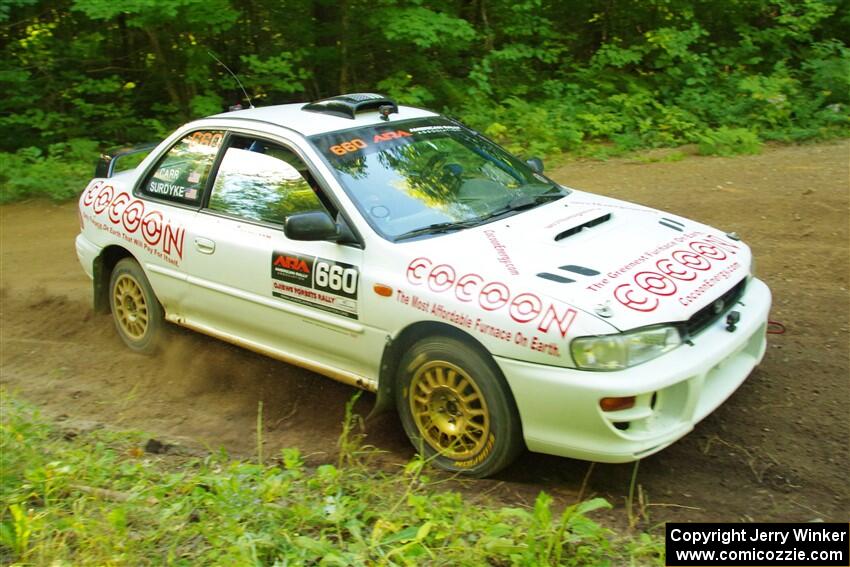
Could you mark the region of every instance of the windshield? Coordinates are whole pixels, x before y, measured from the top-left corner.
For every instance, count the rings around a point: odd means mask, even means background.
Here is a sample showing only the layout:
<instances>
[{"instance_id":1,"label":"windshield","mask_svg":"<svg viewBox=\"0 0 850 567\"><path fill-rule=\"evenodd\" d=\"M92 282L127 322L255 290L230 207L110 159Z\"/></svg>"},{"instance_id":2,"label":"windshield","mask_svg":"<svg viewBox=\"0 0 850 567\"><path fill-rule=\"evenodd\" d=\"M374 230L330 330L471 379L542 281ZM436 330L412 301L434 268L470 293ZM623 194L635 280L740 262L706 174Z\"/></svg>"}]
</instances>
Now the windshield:
<instances>
[{"instance_id":1,"label":"windshield","mask_svg":"<svg viewBox=\"0 0 850 567\"><path fill-rule=\"evenodd\" d=\"M444 118L430 118L384 124L314 136L309 138L334 169L343 187L367 220L381 235L393 240L473 226L566 195L566 191L486 139Z\"/></svg>"}]
</instances>

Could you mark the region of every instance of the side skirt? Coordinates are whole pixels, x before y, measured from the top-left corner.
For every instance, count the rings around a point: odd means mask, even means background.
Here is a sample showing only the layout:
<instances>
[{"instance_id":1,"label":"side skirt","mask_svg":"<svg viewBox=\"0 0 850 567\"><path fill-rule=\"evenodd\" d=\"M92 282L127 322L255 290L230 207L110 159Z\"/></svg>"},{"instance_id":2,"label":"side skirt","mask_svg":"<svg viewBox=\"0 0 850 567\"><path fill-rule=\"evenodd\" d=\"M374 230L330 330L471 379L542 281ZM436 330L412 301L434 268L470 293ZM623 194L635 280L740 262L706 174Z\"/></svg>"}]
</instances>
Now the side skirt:
<instances>
[{"instance_id":1,"label":"side skirt","mask_svg":"<svg viewBox=\"0 0 850 567\"><path fill-rule=\"evenodd\" d=\"M190 322L179 316L167 314L166 319L171 322L204 334L209 335L224 341L287 363L307 369L348 385L372 392L377 392L378 384L376 380L368 378L305 358L224 332L204 325Z\"/></svg>"}]
</instances>

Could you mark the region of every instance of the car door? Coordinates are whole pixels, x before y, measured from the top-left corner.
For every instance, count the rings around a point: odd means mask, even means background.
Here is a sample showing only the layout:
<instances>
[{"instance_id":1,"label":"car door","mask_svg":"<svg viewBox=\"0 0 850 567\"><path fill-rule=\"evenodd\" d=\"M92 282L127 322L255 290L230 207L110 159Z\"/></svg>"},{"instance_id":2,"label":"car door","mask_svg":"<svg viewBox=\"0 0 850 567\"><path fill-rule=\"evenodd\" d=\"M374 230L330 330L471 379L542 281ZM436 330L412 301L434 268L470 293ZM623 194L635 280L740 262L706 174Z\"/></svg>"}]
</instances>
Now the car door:
<instances>
[{"instance_id":1,"label":"car door","mask_svg":"<svg viewBox=\"0 0 850 567\"><path fill-rule=\"evenodd\" d=\"M145 173L134 190L135 198L123 193L117 195L109 212L109 219L121 226L124 239L138 247L137 259L141 262L158 297L169 316L179 314L186 291L186 277L185 264L187 257L186 236L188 227L193 223L225 134L223 130L204 130L191 131L173 143Z\"/></svg>"},{"instance_id":2,"label":"car door","mask_svg":"<svg viewBox=\"0 0 850 567\"><path fill-rule=\"evenodd\" d=\"M297 213L325 210L334 217L336 212L302 158L291 146L247 135L230 134L208 197L187 233L186 271L189 291L182 305L187 324L244 346L330 373L338 369L351 375L345 381L374 381L386 335L362 324L359 297L363 251L358 245L345 245L329 241L294 241L285 237L282 226L287 216Z\"/></svg>"}]
</instances>

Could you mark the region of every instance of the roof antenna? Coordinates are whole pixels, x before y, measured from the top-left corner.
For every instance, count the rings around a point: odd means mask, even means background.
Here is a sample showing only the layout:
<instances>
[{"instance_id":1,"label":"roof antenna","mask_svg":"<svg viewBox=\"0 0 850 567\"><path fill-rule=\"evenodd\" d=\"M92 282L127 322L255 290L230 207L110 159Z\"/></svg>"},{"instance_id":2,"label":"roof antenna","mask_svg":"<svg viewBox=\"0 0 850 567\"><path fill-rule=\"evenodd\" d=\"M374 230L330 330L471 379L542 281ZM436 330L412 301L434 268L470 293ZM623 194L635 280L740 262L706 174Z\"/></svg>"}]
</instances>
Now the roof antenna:
<instances>
[{"instance_id":1,"label":"roof antenna","mask_svg":"<svg viewBox=\"0 0 850 567\"><path fill-rule=\"evenodd\" d=\"M217 62L228 71L235 80L242 91L245 97L249 104L249 108L253 109L255 108L246 90L242 84L238 77L232 70L210 51L207 51L208 55L209 55Z\"/></svg>"}]
</instances>

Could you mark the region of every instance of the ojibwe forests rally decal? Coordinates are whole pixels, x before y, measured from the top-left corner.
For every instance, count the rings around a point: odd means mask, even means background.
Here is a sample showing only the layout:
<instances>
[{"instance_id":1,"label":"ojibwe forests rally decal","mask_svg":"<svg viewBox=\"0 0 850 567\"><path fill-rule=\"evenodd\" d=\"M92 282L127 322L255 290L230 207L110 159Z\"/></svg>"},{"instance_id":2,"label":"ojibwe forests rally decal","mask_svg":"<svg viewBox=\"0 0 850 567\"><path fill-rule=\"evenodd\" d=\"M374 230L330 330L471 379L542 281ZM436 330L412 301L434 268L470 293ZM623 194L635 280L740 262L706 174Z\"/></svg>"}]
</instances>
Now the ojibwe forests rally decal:
<instances>
[{"instance_id":1,"label":"ojibwe forests rally decal","mask_svg":"<svg viewBox=\"0 0 850 567\"><path fill-rule=\"evenodd\" d=\"M274 251L271 260L272 293L274 297L306 305L353 319L358 319L357 296L359 281L359 269L354 265L314 256L307 256L291 252Z\"/></svg>"},{"instance_id":2,"label":"ojibwe forests rally decal","mask_svg":"<svg viewBox=\"0 0 850 567\"><path fill-rule=\"evenodd\" d=\"M83 213L83 218L99 229L118 237L175 266L182 260L185 228L173 225L160 211L150 208L146 202L135 198L125 191L120 191L102 181L95 181L84 191L81 203L94 214Z\"/></svg>"},{"instance_id":3,"label":"ojibwe forests rally decal","mask_svg":"<svg viewBox=\"0 0 850 567\"><path fill-rule=\"evenodd\" d=\"M644 253L586 286L589 291L610 291L616 301L628 308L640 312L652 312L664 303L675 302L682 306L689 306L719 283L736 276L743 266L733 257L741 250L738 246L711 235L706 235L698 231L684 234Z\"/></svg>"},{"instance_id":4,"label":"ojibwe forests rally decal","mask_svg":"<svg viewBox=\"0 0 850 567\"><path fill-rule=\"evenodd\" d=\"M475 273L465 273L446 263L439 263L423 256L411 261L407 268L407 279L413 286L425 286L431 293L427 299L414 292L407 293L399 289L395 298L401 303L460 327L535 351L554 356L561 356L559 339L565 338L577 314L576 310L541 298L536 294L528 292L517 292L501 281L489 281ZM527 325L526 332L504 329L483 319L489 313L505 313L514 322L521 325ZM433 294L444 294L470 306L474 314L448 308L432 298Z\"/></svg>"}]
</instances>

